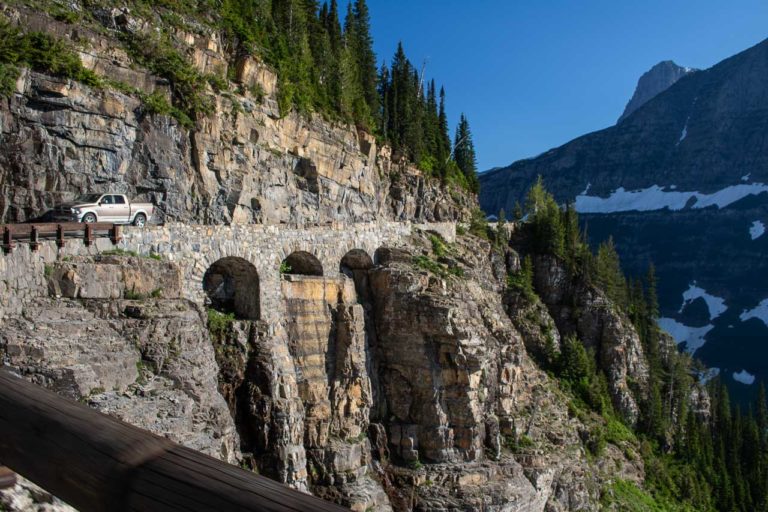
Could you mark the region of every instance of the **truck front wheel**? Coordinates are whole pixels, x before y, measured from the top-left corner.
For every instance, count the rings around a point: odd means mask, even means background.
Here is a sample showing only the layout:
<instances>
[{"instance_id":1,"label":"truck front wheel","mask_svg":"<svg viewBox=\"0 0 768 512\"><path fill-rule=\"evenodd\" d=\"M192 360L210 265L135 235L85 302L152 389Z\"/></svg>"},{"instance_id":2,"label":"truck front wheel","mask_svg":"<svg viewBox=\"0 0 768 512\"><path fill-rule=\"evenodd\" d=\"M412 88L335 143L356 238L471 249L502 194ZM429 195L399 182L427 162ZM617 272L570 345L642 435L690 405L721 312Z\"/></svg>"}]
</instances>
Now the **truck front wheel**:
<instances>
[{"instance_id":1,"label":"truck front wheel","mask_svg":"<svg viewBox=\"0 0 768 512\"><path fill-rule=\"evenodd\" d=\"M144 227L146 223L146 217L143 213L138 213L134 219L133 225L139 227Z\"/></svg>"},{"instance_id":2,"label":"truck front wheel","mask_svg":"<svg viewBox=\"0 0 768 512\"><path fill-rule=\"evenodd\" d=\"M87 223L95 223L97 220L96 215L92 213L88 213L82 217L82 222Z\"/></svg>"}]
</instances>

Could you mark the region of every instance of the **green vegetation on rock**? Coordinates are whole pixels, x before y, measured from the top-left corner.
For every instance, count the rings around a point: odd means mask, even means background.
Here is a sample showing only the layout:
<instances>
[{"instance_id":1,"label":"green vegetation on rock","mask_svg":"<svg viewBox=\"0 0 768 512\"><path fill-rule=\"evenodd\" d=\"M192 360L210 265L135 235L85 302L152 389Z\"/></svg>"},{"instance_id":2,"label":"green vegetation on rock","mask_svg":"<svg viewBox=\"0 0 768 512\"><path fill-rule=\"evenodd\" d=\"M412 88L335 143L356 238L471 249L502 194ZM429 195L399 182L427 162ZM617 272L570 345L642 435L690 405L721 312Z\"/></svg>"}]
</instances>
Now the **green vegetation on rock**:
<instances>
[{"instance_id":1,"label":"green vegetation on rock","mask_svg":"<svg viewBox=\"0 0 768 512\"><path fill-rule=\"evenodd\" d=\"M227 336L235 319L234 313L222 313L213 309L207 309L207 324L209 332L214 339L221 340Z\"/></svg>"},{"instance_id":2,"label":"green vegetation on rock","mask_svg":"<svg viewBox=\"0 0 768 512\"><path fill-rule=\"evenodd\" d=\"M14 27L4 19L0 18L0 95L7 97L11 95L15 88L15 83L19 75L20 67L26 66L36 71L44 72L56 76L73 79L91 86L102 86L102 81L97 75L83 66L79 56L68 44L46 33L38 32L22 32L18 27Z\"/></svg>"}]
</instances>

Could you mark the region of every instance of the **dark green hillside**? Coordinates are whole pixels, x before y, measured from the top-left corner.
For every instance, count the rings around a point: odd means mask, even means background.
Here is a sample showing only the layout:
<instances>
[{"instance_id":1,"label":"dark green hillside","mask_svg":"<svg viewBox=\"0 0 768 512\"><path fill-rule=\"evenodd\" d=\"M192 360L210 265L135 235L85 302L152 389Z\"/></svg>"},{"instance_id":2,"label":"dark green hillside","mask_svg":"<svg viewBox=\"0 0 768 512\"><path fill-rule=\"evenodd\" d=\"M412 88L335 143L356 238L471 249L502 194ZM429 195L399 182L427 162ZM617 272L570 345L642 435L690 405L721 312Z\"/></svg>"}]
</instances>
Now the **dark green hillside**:
<instances>
[{"instance_id":1,"label":"dark green hillside","mask_svg":"<svg viewBox=\"0 0 768 512\"><path fill-rule=\"evenodd\" d=\"M649 367L649 391L640 400L640 420L631 435L637 435L646 467L646 488L651 492L649 496L630 486L625 489L620 481L603 496L603 505L634 510L754 511L768 509L768 405L764 385L756 386L753 396L739 405L733 403L723 379L714 378L708 385L709 403L696 399L697 364L686 354L665 350L664 336L657 325L658 307L657 291L665 290L664 280L658 282L652 265L640 279L625 276L612 238L600 243L596 252L591 251L579 226L578 215L570 208L561 209L539 181L527 195L527 221L521 224L513 237L512 246L527 252L521 270L509 277L510 291L536 303L534 271L530 261L542 256L555 257L565 264L574 283L587 283L602 289L615 305L631 320L640 336ZM541 365L558 378L562 387L573 395L575 409L581 414L588 410L604 417L607 427L603 434L591 432L590 438L616 442L622 427L607 391L603 363L591 348L585 348L577 337L566 338L559 353L553 348L538 356ZM736 364L741 349L757 355L749 371L764 370L766 358L757 345L757 339L737 332L740 345L718 355L718 361ZM701 303L693 300L691 316L701 315ZM595 241L599 231L593 229L589 234Z\"/></svg>"}]
</instances>

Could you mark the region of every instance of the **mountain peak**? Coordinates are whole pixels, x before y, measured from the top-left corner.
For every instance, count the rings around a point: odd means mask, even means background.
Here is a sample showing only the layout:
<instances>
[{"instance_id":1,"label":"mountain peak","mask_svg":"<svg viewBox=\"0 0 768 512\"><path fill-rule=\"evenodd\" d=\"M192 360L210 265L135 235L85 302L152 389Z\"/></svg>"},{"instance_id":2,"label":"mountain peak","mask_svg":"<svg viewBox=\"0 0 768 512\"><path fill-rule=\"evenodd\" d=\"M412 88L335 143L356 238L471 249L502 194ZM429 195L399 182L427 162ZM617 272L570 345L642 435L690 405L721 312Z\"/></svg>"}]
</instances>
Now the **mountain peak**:
<instances>
[{"instance_id":1,"label":"mountain peak","mask_svg":"<svg viewBox=\"0 0 768 512\"><path fill-rule=\"evenodd\" d=\"M684 76L697 70L692 68L680 66L671 60L666 60L658 63L640 77L634 93L618 121L619 123L647 102L671 86Z\"/></svg>"}]
</instances>

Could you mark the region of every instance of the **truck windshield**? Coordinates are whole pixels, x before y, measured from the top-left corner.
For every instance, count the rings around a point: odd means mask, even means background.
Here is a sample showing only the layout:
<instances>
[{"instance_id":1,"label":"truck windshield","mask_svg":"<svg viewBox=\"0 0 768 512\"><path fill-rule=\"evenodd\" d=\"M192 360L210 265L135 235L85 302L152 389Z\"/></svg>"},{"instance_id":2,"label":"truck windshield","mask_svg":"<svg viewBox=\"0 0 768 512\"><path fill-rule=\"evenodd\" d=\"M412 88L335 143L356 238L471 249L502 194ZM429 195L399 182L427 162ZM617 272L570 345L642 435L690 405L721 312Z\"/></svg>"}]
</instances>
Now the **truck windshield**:
<instances>
[{"instance_id":1,"label":"truck windshield","mask_svg":"<svg viewBox=\"0 0 768 512\"><path fill-rule=\"evenodd\" d=\"M97 202L102 195L103 194L89 194L79 197L76 201L76 202L81 203L93 203Z\"/></svg>"}]
</instances>

